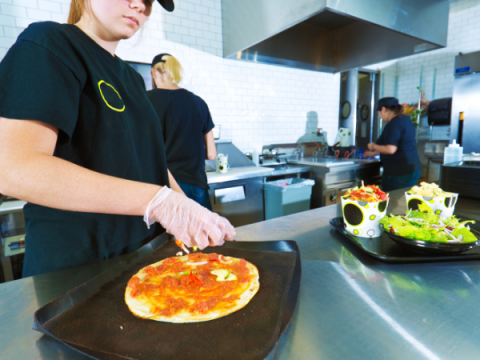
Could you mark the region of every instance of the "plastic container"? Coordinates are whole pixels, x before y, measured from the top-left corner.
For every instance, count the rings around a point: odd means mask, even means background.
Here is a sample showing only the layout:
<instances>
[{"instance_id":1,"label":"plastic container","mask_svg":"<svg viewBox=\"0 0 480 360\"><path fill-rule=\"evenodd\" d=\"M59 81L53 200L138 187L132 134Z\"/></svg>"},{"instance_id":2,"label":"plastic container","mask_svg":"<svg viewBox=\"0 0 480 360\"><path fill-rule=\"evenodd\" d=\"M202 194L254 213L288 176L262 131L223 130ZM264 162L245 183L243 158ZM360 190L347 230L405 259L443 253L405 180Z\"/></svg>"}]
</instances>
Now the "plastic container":
<instances>
[{"instance_id":1,"label":"plastic container","mask_svg":"<svg viewBox=\"0 0 480 360\"><path fill-rule=\"evenodd\" d=\"M444 164L445 164L462 161L463 155L463 147L460 147L458 143L457 145L455 138L452 143L447 147L445 148L444 157Z\"/></svg>"},{"instance_id":2,"label":"plastic container","mask_svg":"<svg viewBox=\"0 0 480 360\"><path fill-rule=\"evenodd\" d=\"M289 178L291 179L286 179L267 182L264 185L265 213L266 220L288 215L308 210L310 209L310 205L312 190L315 180L307 179Z\"/></svg>"},{"instance_id":3,"label":"plastic container","mask_svg":"<svg viewBox=\"0 0 480 360\"><path fill-rule=\"evenodd\" d=\"M259 151L255 148L253 151L252 155L252 159L253 163L257 166L259 166Z\"/></svg>"},{"instance_id":4,"label":"plastic container","mask_svg":"<svg viewBox=\"0 0 480 360\"><path fill-rule=\"evenodd\" d=\"M220 139L221 131L221 125L217 125L213 128L213 133L215 141L216 140Z\"/></svg>"}]
</instances>

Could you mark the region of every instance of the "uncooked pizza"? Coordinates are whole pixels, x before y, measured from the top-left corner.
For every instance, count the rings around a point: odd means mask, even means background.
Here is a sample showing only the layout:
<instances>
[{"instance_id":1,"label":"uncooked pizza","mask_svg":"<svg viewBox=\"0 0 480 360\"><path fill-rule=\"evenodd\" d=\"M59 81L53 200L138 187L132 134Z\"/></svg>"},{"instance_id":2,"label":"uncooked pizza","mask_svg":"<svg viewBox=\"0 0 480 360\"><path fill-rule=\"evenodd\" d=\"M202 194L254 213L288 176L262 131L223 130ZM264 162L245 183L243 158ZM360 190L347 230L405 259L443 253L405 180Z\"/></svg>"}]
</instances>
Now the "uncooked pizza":
<instances>
[{"instance_id":1,"label":"uncooked pizza","mask_svg":"<svg viewBox=\"0 0 480 360\"><path fill-rule=\"evenodd\" d=\"M168 258L141 269L128 283L125 294L125 301L131 312L138 317L166 322L179 323L197 322L213 320L230 314L246 306L259 289L259 276L258 269L252 264L243 259L236 258L215 254L192 253L187 255Z\"/></svg>"}]
</instances>

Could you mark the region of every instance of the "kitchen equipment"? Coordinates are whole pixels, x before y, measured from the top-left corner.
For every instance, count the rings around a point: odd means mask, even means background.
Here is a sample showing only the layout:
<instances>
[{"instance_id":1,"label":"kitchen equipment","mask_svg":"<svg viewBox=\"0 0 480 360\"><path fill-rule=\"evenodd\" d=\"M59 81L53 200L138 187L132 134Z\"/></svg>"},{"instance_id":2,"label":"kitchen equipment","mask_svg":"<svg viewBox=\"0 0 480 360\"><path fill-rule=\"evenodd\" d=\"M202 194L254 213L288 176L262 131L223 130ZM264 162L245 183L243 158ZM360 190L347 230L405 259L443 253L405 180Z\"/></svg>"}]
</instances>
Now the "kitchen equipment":
<instances>
[{"instance_id":1,"label":"kitchen equipment","mask_svg":"<svg viewBox=\"0 0 480 360\"><path fill-rule=\"evenodd\" d=\"M478 101L480 94L480 74L478 71L478 64L480 60L480 51L466 54L461 54L455 57L453 95L452 101L451 124L450 139L451 143L455 139L457 143L461 145L464 153L480 152L480 143L479 139L480 129L480 113L478 110Z\"/></svg>"},{"instance_id":2,"label":"kitchen equipment","mask_svg":"<svg viewBox=\"0 0 480 360\"><path fill-rule=\"evenodd\" d=\"M24 215L22 210L25 202L13 199L12 200L8 200L3 203L0 210L1 237L0 242L0 262L2 267L4 279L6 282L21 278L22 274L23 256L26 247L25 238L26 235Z\"/></svg>"},{"instance_id":3,"label":"kitchen equipment","mask_svg":"<svg viewBox=\"0 0 480 360\"><path fill-rule=\"evenodd\" d=\"M460 144L457 144L455 138L448 147L445 148L444 157L444 164L450 163L457 162L461 161L463 157L463 148L458 145Z\"/></svg>"},{"instance_id":4,"label":"kitchen equipment","mask_svg":"<svg viewBox=\"0 0 480 360\"><path fill-rule=\"evenodd\" d=\"M448 141L425 141L424 144L424 151L422 152L419 151L419 156L421 152L422 153L427 162L427 182L431 183L432 182L438 183L440 180L441 165L443 164L445 147L449 146L448 145Z\"/></svg>"},{"instance_id":5,"label":"kitchen equipment","mask_svg":"<svg viewBox=\"0 0 480 360\"><path fill-rule=\"evenodd\" d=\"M207 178L209 185L209 194L213 209L213 211L225 217L231 222L233 226L240 226L262 221L264 220L264 201L262 192L263 186L263 180L267 169L256 167L252 160L239 150L231 140L215 140L217 152L228 156L228 172L224 174L217 173L215 161L209 160L206 161Z\"/></svg>"},{"instance_id":6,"label":"kitchen equipment","mask_svg":"<svg viewBox=\"0 0 480 360\"><path fill-rule=\"evenodd\" d=\"M293 241L245 242L227 242L224 246L204 249L205 253L217 253L229 256L244 258L256 265L260 272L260 290L244 309L213 321L179 325L139 319L132 315L124 303L124 292L130 277L143 267L176 254L178 248L173 241L160 237L145 245L153 249L151 253L138 262L133 256L127 265L114 267L100 274L92 280L82 284L39 309L34 315L34 329L57 339L78 352L100 359L128 358L145 359L172 358L172 350L177 358L196 359L241 359L250 358L266 359L289 324L295 309L298 295L301 273L301 261L297 244ZM189 346L185 346L185 339L188 339Z\"/></svg>"},{"instance_id":7,"label":"kitchen equipment","mask_svg":"<svg viewBox=\"0 0 480 360\"><path fill-rule=\"evenodd\" d=\"M432 100L428 106L428 125L433 126L450 125L451 120L452 102L452 98L451 97L447 98Z\"/></svg>"},{"instance_id":8,"label":"kitchen equipment","mask_svg":"<svg viewBox=\"0 0 480 360\"><path fill-rule=\"evenodd\" d=\"M476 199L480 199L480 161L464 160L459 162L446 164L442 165L441 169L440 186L444 191L458 193L460 197L467 197Z\"/></svg>"},{"instance_id":9,"label":"kitchen equipment","mask_svg":"<svg viewBox=\"0 0 480 360\"><path fill-rule=\"evenodd\" d=\"M380 261L390 263L415 263L430 262L451 261L474 260L480 260L480 246L475 247L462 253L452 254L425 254L412 251L405 247L400 245L394 241L383 231L380 237L372 238L362 238L351 234L345 230L345 225L342 217L337 217L330 220L330 224L339 232L338 241L344 244L359 250L363 253L375 258ZM477 233L480 232L479 224L475 224L470 228L474 228ZM466 218L462 217L463 220L469 220Z\"/></svg>"},{"instance_id":10,"label":"kitchen equipment","mask_svg":"<svg viewBox=\"0 0 480 360\"><path fill-rule=\"evenodd\" d=\"M447 42L448 18L450 6L448 0L392 0L388 1L372 0L322 0L283 1L273 0L222 0L223 52L225 58L262 63L333 73L361 67L445 47ZM352 109L356 107L356 102L351 102Z\"/></svg>"},{"instance_id":11,"label":"kitchen equipment","mask_svg":"<svg viewBox=\"0 0 480 360\"><path fill-rule=\"evenodd\" d=\"M286 165L288 159L295 159L303 157L304 151L303 144L273 144L269 145L263 145L262 152L259 156L259 161L260 165L265 166L271 166Z\"/></svg>"}]
</instances>

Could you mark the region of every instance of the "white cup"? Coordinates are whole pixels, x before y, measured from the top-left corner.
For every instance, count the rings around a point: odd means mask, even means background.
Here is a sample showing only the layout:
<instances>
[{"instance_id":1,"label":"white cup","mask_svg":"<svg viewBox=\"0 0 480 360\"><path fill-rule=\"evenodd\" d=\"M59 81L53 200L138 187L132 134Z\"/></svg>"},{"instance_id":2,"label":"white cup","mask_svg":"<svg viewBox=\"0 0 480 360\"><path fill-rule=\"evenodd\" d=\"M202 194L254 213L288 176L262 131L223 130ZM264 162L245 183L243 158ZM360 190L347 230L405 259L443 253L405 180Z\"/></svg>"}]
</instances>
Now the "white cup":
<instances>
[{"instance_id":1,"label":"white cup","mask_svg":"<svg viewBox=\"0 0 480 360\"><path fill-rule=\"evenodd\" d=\"M216 160L216 171L220 173L227 173L229 167L228 162L228 155L225 155L221 153L217 155Z\"/></svg>"},{"instance_id":2,"label":"white cup","mask_svg":"<svg viewBox=\"0 0 480 360\"><path fill-rule=\"evenodd\" d=\"M342 199L342 211L346 230L350 233L356 236L369 238L381 236L382 231L378 222L385 216L389 201L389 199L381 202L371 202L348 200Z\"/></svg>"}]
</instances>

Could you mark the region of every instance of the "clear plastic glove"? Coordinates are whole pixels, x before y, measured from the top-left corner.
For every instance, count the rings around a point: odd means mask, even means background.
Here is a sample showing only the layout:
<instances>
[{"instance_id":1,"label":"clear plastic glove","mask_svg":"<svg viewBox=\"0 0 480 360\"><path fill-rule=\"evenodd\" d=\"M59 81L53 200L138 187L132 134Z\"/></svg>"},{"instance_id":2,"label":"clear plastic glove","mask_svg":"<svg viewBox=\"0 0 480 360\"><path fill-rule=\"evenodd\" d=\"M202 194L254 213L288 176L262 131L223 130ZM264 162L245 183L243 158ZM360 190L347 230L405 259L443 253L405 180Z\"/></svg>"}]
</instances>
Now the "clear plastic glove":
<instances>
[{"instance_id":1,"label":"clear plastic glove","mask_svg":"<svg viewBox=\"0 0 480 360\"><path fill-rule=\"evenodd\" d=\"M148 227L155 222L159 222L167 231L185 244L190 247L197 246L202 250L208 246L223 245L225 240L233 240L236 235L234 228L228 220L209 210L183 195L172 190L165 185L154 197L150 202L144 216L144 220Z\"/></svg>"}]
</instances>

